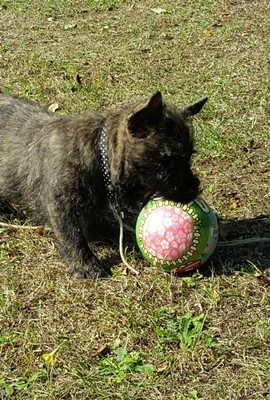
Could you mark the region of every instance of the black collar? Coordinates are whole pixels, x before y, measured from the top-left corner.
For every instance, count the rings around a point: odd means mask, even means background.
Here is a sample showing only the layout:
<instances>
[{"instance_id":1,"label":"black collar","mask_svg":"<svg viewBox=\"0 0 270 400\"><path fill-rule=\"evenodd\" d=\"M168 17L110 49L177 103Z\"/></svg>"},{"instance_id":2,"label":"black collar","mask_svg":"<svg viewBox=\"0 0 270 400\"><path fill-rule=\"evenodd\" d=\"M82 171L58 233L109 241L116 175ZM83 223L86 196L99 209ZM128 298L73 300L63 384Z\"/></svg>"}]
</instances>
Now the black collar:
<instances>
[{"instance_id":1,"label":"black collar","mask_svg":"<svg viewBox=\"0 0 270 400\"><path fill-rule=\"evenodd\" d=\"M109 161L108 154L108 148L107 139L106 128L107 127L103 126L100 134L99 145L100 152L101 156L101 163L102 161L101 167L103 178L106 189L109 206L115 210L121 217L123 220L124 216L124 212L122 211L118 201L116 192L116 188L112 183L111 178Z\"/></svg>"}]
</instances>

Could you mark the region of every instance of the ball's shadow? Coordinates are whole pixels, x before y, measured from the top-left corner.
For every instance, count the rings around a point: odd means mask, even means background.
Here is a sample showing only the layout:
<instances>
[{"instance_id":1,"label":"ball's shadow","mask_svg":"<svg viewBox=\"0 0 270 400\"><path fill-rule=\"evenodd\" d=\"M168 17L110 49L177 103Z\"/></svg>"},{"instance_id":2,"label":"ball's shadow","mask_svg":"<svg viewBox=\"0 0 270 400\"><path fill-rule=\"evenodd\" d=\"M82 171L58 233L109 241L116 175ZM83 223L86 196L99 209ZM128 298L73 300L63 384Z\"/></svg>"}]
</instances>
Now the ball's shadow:
<instances>
[{"instance_id":1,"label":"ball's shadow","mask_svg":"<svg viewBox=\"0 0 270 400\"><path fill-rule=\"evenodd\" d=\"M210 259L200 270L204 276L208 276L212 274L217 275L233 275L236 271L249 272L257 268L262 271L267 270L270 266L270 225L268 216L262 216L252 219L238 219L224 220L220 221L220 234L218 246ZM228 242L232 242L236 243L228 246Z\"/></svg>"},{"instance_id":2,"label":"ball's shadow","mask_svg":"<svg viewBox=\"0 0 270 400\"><path fill-rule=\"evenodd\" d=\"M268 216L262 216L252 219L237 219L221 220L219 223L219 240L218 245L214 253L210 258L208 262L203 265L200 269L200 273L204 276L219 275L233 275L236 271L246 272L250 272L257 268L262 271L267 270L270 266L270 224ZM143 260L142 256L136 244L135 235L126 232L125 237L125 246L135 249L137 260ZM121 262L117 243L115 243L113 255L105 261L117 263ZM195 271L192 271L179 276L190 276ZM236 244L231 244L232 241Z\"/></svg>"}]
</instances>

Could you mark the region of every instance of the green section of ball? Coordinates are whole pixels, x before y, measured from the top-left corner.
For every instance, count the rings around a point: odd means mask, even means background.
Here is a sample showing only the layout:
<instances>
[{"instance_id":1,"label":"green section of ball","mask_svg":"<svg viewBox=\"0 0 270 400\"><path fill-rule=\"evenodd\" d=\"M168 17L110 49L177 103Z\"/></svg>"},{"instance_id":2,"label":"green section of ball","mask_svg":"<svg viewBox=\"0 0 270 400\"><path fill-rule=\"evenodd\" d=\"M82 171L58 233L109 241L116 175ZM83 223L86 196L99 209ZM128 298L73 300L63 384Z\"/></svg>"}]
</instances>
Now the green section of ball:
<instances>
[{"instance_id":1,"label":"green section of ball","mask_svg":"<svg viewBox=\"0 0 270 400\"><path fill-rule=\"evenodd\" d=\"M167 271L176 269L185 270L197 269L208 259L213 252L216 246L218 237L218 224L216 216L207 203L201 199L197 199L186 205L169 201L162 198L151 199L141 211L138 217L136 225L136 237L138 245L143 256L150 264ZM192 221L191 232L187 233L186 245L180 257L175 258L164 256L164 248L162 255L158 254L156 250L149 244L149 233L146 228L153 223L158 225L160 221L153 221L153 218L161 208L173 213L175 209L180 209L183 215L187 214L187 220ZM159 246L158 241L163 242L161 247L165 244L168 249L169 254L171 244L167 239L167 242L158 236L153 238L154 246ZM170 227L166 228L165 236L168 235L168 230L174 228L172 224Z\"/></svg>"}]
</instances>

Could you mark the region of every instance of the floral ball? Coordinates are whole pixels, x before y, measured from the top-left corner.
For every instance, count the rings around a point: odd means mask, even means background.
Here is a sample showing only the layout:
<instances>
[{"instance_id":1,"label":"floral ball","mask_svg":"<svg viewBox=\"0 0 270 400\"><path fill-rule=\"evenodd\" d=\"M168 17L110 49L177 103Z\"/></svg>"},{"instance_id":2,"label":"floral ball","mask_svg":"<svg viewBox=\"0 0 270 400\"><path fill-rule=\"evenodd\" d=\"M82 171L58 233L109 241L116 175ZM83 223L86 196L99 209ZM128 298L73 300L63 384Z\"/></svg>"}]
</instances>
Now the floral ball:
<instances>
[{"instance_id":1,"label":"floral ball","mask_svg":"<svg viewBox=\"0 0 270 400\"><path fill-rule=\"evenodd\" d=\"M154 198L149 201L139 214L136 225L136 234L137 242L143 256L150 264L158 267L166 271L186 271L199 268L210 256L213 252L216 246L218 238L218 224L216 216L207 203L201 199L197 199L187 204L176 203L162 198Z\"/></svg>"}]
</instances>

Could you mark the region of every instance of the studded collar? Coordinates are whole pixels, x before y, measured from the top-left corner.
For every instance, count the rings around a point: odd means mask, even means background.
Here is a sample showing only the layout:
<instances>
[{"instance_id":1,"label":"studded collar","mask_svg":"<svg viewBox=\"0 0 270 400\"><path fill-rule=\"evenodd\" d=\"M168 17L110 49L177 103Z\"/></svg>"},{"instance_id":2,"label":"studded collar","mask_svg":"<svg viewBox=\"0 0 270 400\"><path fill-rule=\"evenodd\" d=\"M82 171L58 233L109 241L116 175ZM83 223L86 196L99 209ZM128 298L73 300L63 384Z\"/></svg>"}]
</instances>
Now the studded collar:
<instances>
[{"instance_id":1,"label":"studded collar","mask_svg":"<svg viewBox=\"0 0 270 400\"><path fill-rule=\"evenodd\" d=\"M116 189L112 183L111 180L111 176L110 171L108 154L107 145L107 139L106 128L104 125L103 127L100 134L99 144L101 159L101 168L104 182L106 189L108 202L111 208L112 208L120 215L122 219L124 218L124 214L119 205L118 198L117 199Z\"/></svg>"}]
</instances>

